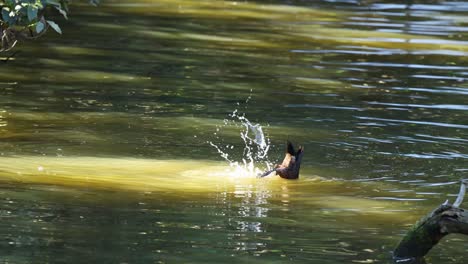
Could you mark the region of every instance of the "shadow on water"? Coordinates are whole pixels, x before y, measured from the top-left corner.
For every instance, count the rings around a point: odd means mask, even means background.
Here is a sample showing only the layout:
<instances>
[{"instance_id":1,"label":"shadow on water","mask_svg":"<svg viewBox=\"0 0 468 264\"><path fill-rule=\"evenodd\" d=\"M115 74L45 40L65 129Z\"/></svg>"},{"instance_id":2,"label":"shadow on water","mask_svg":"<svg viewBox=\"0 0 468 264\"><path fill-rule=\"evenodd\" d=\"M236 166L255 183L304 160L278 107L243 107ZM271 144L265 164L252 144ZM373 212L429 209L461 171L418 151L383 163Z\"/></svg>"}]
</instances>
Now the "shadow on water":
<instances>
[{"instance_id":1,"label":"shadow on water","mask_svg":"<svg viewBox=\"0 0 468 264\"><path fill-rule=\"evenodd\" d=\"M70 21L62 21L64 36L51 34L37 42L20 44L21 54L4 66L0 75L0 158L2 237L0 247L4 261L25 263L39 260L45 262L104 262L217 263L221 261L265 263L386 263L394 246L412 223L456 192L453 188L459 178L466 177L467 114L467 6L462 2L376 1L225 1L141 0L136 2L106 1L98 8L77 4ZM284 139L289 138L305 146L306 152L300 181L286 181L276 178L261 180L233 175L225 171L231 169L207 142L219 139L220 143L240 148L238 127L224 128L216 138L217 129L236 108L253 122L261 124L271 141L271 163L282 158ZM428 263L463 263L465 237L450 236L430 253Z\"/></svg>"}]
</instances>

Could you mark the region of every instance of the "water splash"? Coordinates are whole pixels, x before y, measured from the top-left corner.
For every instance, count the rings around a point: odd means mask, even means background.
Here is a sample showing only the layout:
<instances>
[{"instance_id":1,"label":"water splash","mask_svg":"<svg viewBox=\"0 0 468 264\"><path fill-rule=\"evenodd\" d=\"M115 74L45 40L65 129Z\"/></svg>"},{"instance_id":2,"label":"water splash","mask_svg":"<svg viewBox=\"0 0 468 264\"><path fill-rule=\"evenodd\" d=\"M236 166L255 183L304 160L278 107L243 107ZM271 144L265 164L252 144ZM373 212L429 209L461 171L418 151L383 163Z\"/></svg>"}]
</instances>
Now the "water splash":
<instances>
[{"instance_id":1,"label":"water splash","mask_svg":"<svg viewBox=\"0 0 468 264\"><path fill-rule=\"evenodd\" d=\"M211 141L207 142L216 149L222 158L229 162L230 168L229 174L236 177L254 177L266 170L270 170L273 165L268 158L268 152L270 148L270 140L264 135L263 128L260 124L254 124L247 119L244 114L238 113L238 110L234 110L231 114L228 115L229 119L224 119L224 125L218 126L214 135L222 143L215 143ZM223 140L218 134L222 130L226 129L232 127L241 128L240 134L240 138L242 141L242 153L240 157L239 156L240 151L234 145L228 144L226 145L222 144Z\"/></svg>"}]
</instances>

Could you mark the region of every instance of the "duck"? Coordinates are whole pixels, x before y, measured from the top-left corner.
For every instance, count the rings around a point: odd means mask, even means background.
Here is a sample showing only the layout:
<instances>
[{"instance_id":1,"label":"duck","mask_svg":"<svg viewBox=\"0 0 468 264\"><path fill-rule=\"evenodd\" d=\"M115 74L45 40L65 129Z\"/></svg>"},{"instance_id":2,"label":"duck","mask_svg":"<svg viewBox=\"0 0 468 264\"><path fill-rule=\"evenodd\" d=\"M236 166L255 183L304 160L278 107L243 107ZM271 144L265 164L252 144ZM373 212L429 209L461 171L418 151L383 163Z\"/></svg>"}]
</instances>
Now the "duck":
<instances>
[{"instance_id":1,"label":"duck","mask_svg":"<svg viewBox=\"0 0 468 264\"><path fill-rule=\"evenodd\" d=\"M278 175L282 178L287 179L298 179L299 177L300 166L304 152L304 147L300 145L296 152L294 146L288 139L286 145L286 150L285 157L281 164L276 165L274 169L267 171L258 177L264 177L269 175L273 172Z\"/></svg>"}]
</instances>

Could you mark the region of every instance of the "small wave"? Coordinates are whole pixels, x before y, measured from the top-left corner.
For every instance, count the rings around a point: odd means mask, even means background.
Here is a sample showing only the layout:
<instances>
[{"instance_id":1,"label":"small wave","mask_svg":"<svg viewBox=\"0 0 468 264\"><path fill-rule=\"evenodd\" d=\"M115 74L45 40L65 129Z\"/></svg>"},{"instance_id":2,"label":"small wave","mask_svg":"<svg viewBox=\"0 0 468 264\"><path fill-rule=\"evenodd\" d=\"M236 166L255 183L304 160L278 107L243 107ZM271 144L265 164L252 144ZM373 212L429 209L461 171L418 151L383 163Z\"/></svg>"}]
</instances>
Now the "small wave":
<instances>
[{"instance_id":1,"label":"small wave","mask_svg":"<svg viewBox=\"0 0 468 264\"><path fill-rule=\"evenodd\" d=\"M318 108L327 109L346 110L359 111L363 111L363 108L344 106L336 106L330 105L312 104L286 104L288 105L284 105L284 107L289 108Z\"/></svg>"},{"instance_id":2,"label":"small wave","mask_svg":"<svg viewBox=\"0 0 468 264\"><path fill-rule=\"evenodd\" d=\"M393 197L373 197L370 199L379 200L387 200L404 201L424 201L428 199L423 198L409 198Z\"/></svg>"},{"instance_id":3,"label":"small wave","mask_svg":"<svg viewBox=\"0 0 468 264\"><path fill-rule=\"evenodd\" d=\"M379 118L368 117L360 116L354 116L355 118L363 120L370 120L387 122L400 123L416 124L420 125L424 125L435 126L451 128L468 129L468 125L456 124L446 123L436 122L424 121L404 120L393 119Z\"/></svg>"},{"instance_id":4,"label":"small wave","mask_svg":"<svg viewBox=\"0 0 468 264\"><path fill-rule=\"evenodd\" d=\"M406 104L394 103L374 102L368 102L368 104L373 105L381 105L386 106L401 107L420 108L433 109L437 109L456 110L468 110L468 105L464 105L444 104L424 105L422 104Z\"/></svg>"}]
</instances>

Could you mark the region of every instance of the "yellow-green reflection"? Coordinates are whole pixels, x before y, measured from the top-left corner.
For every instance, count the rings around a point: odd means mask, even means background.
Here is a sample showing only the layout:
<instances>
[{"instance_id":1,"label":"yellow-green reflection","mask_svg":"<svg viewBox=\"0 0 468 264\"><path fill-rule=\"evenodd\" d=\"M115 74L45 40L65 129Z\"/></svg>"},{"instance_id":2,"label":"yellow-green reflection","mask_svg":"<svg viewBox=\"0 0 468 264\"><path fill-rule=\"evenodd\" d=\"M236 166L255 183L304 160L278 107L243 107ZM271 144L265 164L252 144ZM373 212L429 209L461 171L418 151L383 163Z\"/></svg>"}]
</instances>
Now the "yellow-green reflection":
<instances>
[{"instance_id":1,"label":"yellow-green reflection","mask_svg":"<svg viewBox=\"0 0 468 264\"><path fill-rule=\"evenodd\" d=\"M260 179L253 175L246 174L237 168L230 167L224 162L218 162L199 160L160 160L125 158L67 157L51 157L20 156L16 157L0 157L1 164L0 175L2 181L12 181L27 184L42 184L75 187L87 187L93 189L118 189L123 191L152 192L170 191L177 196L178 193L198 193L202 194L217 193L228 191L243 196L257 191L274 194L275 198L284 203L298 202L303 205L320 206L326 208L342 210L356 210L363 213L396 215L388 212L392 205L387 201L383 201L353 197L354 192L350 187L364 188L352 183L329 180L305 173L302 180L290 182L275 176ZM303 195L310 192L314 197ZM371 185L367 187L371 189L375 187Z\"/></svg>"},{"instance_id":2,"label":"yellow-green reflection","mask_svg":"<svg viewBox=\"0 0 468 264\"><path fill-rule=\"evenodd\" d=\"M133 12L141 14L145 14L157 12L163 14L169 15L192 16L194 15L212 18L230 18L253 19L282 19L295 18L299 17L303 19L307 19L319 17L333 20L337 17L336 13L329 11L324 11L298 7L287 5L257 4L253 2L225 1L209 1L204 0L200 1L180 0L173 1L167 0L160 1L144 0L135 5L129 5L124 3L120 5L116 4L111 4L107 6L121 12Z\"/></svg>"},{"instance_id":3,"label":"yellow-green reflection","mask_svg":"<svg viewBox=\"0 0 468 264\"><path fill-rule=\"evenodd\" d=\"M4 66L0 75L0 204L2 261L13 263L124 263L286 263L386 263L392 248L407 227L455 192L453 186L466 170L466 60L465 11L453 9L449 2L410 6L394 5L393 1L361 1L362 6L326 1L294 1L294 6L281 1L145 1L105 1L97 8L75 4L70 21L57 21L63 29L64 36L49 34L36 42L20 43L21 52ZM234 110L244 114L253 123L260 123L272 142L269 160L273 163L282 159L285 139L305 145L306 153L299 181L286 181L276 177L258 179L235 172L207 142L233 146L232 158L240 163L244 147L240 136L243 126L223 124ZM463 238L453 237L432 251L434 263L462 264L466 260L452 257L465 255Z\"/></svg>"},{"instance_id":4,"label":"yellow-green reflection","mask_svg":"<svg viewBox=\"0 0 468 264\"><path fill-rule=\"evenodd\" d=\"M171 160L163 161L153 160L80 157L15 157L15 158L1 158L3 177L27 183L55 184L69 186L88 186L92 188L114 188L139 191L146 190L154 191L161 190L174 190L182 192L200 192L214 190L222 184L230 179L229 175L222 172L229 168L216 163L203 161Z\"/></svg>"}]
</instances>

